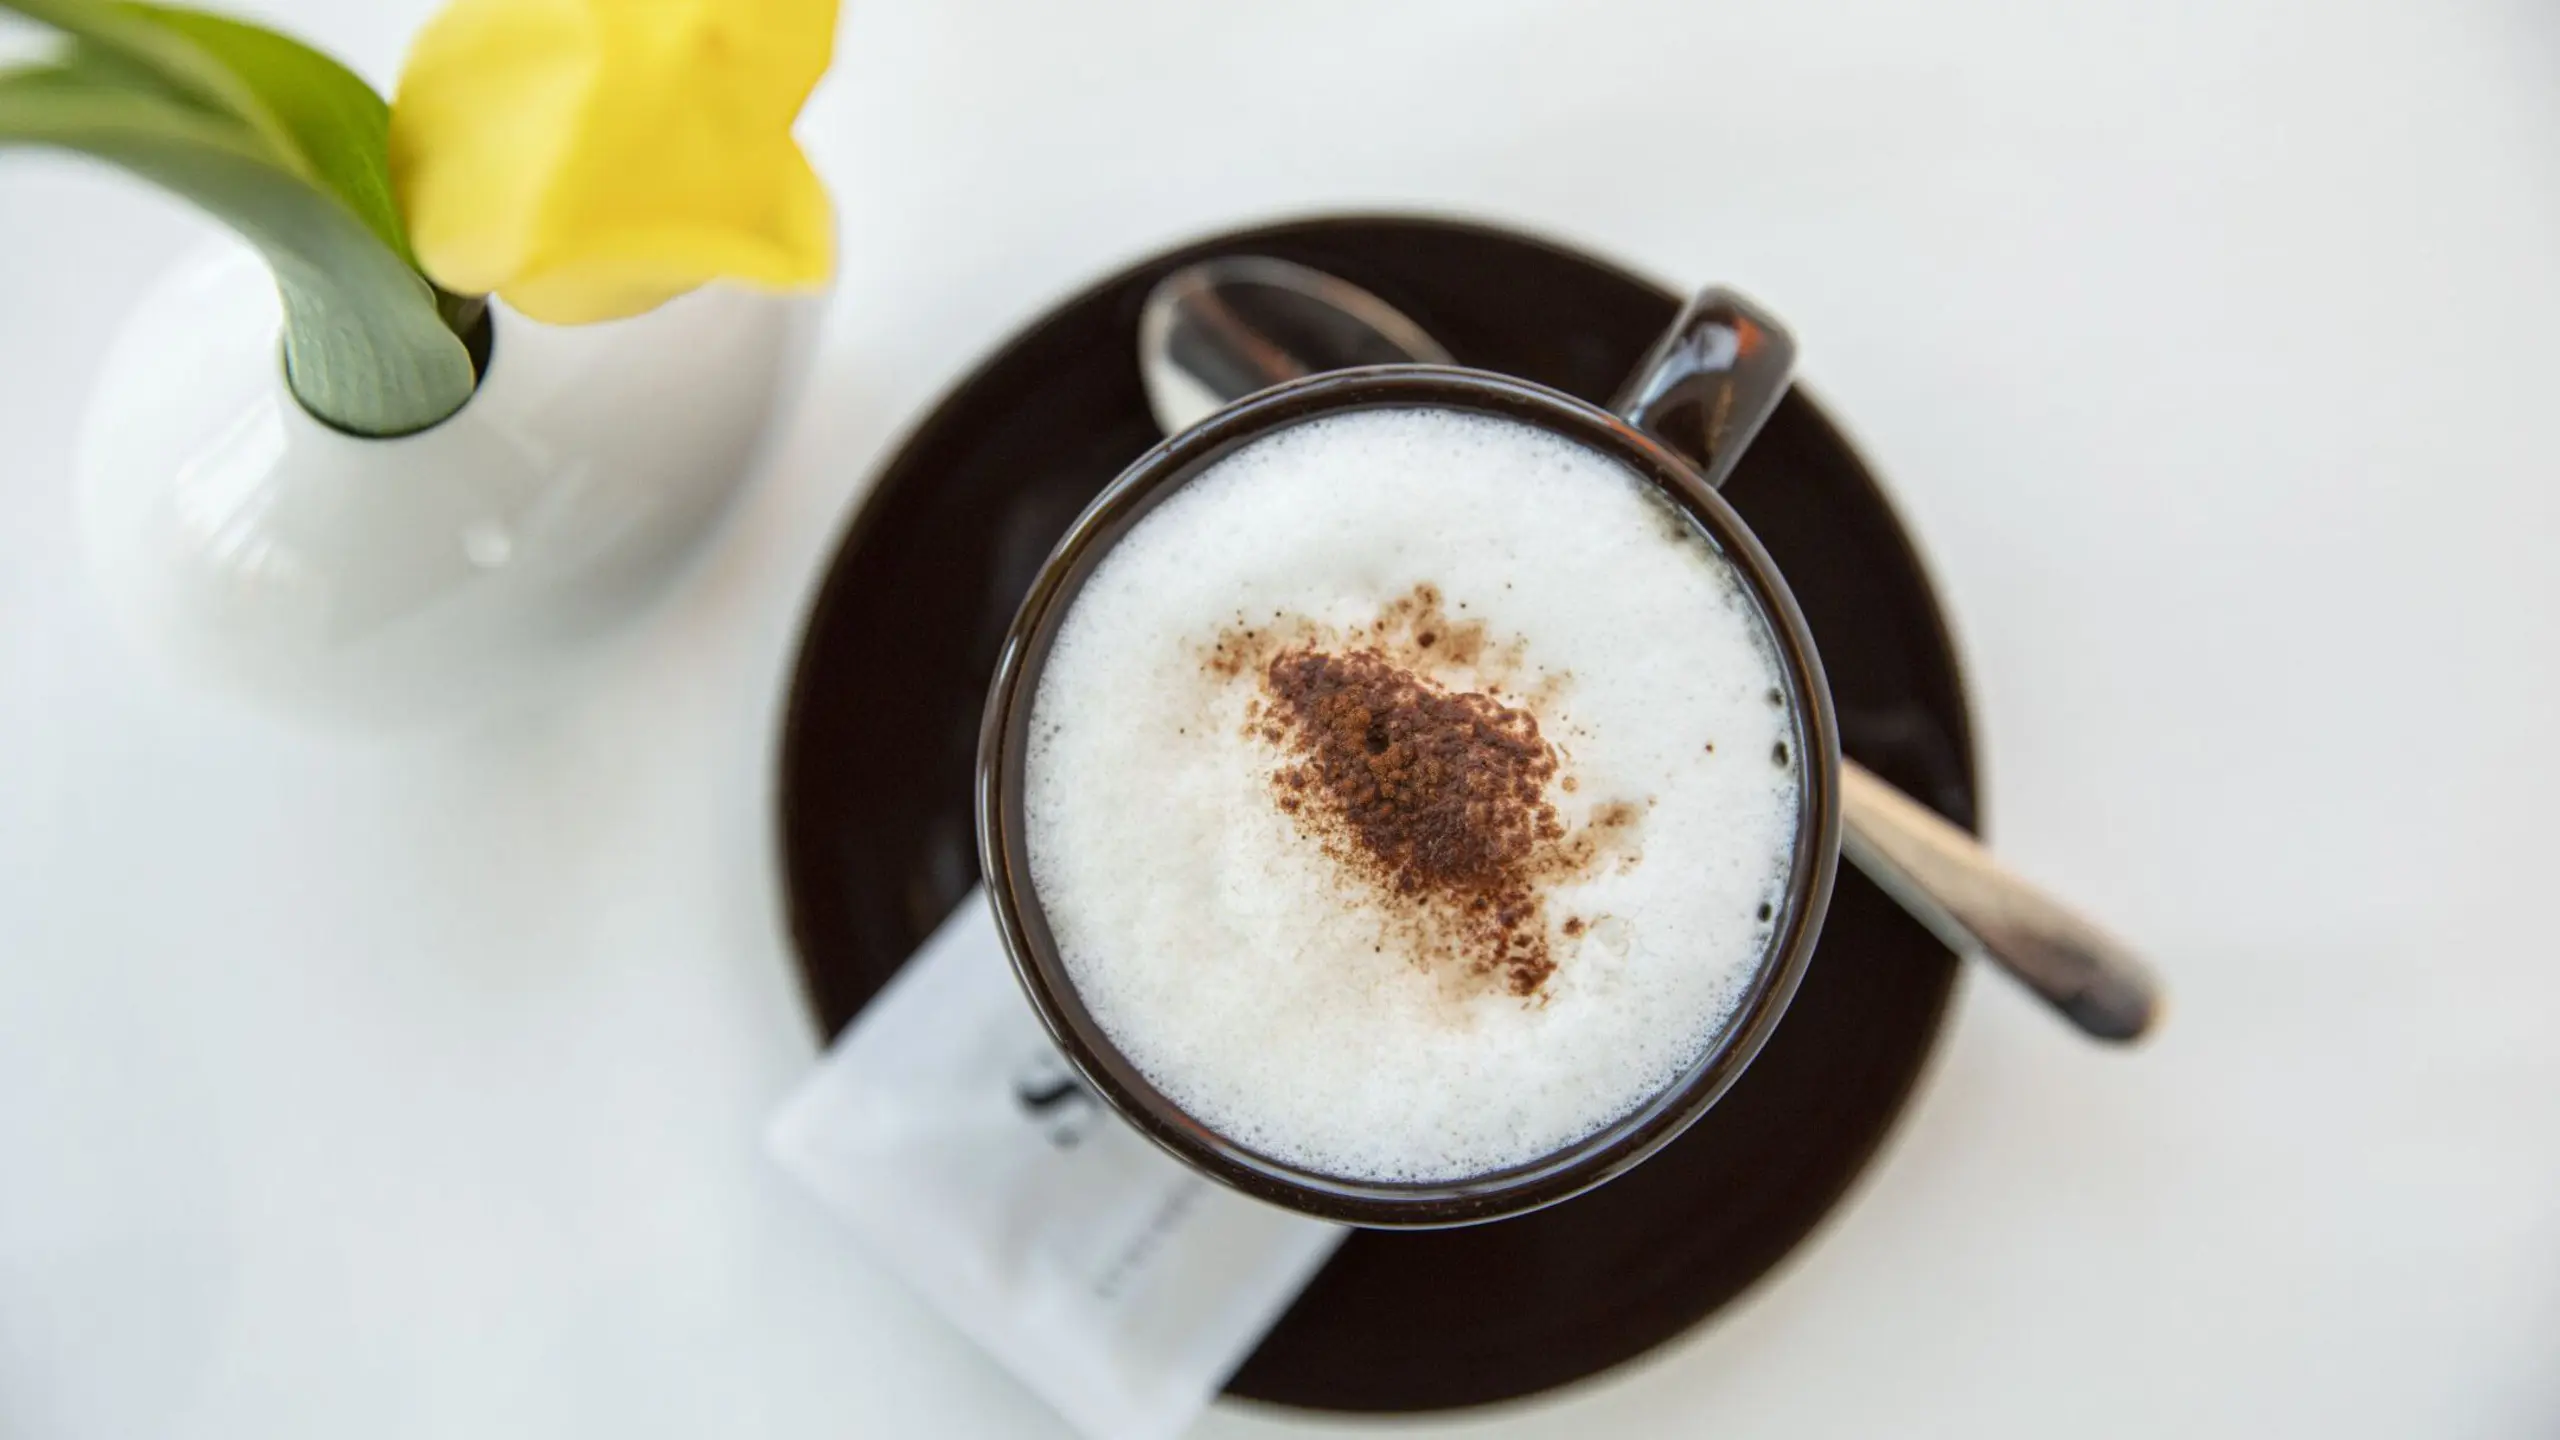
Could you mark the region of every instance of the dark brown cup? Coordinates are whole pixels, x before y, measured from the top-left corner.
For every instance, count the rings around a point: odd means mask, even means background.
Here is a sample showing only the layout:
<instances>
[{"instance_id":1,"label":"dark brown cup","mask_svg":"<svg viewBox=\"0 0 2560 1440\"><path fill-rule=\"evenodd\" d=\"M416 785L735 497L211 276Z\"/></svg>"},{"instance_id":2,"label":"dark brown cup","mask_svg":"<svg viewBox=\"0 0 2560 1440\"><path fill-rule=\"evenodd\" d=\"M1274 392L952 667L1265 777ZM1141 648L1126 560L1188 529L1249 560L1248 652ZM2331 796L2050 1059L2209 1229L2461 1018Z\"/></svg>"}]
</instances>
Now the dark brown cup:
<instances>
[{"instance_id":1,"label":"dark brown cup","mask_svg":"<svg viewBox=\"0 0 2560 1440\"><path fill-rule=\"evenodd\" d=\"M1332 1221L1377 1228L1439 1227L1488 1221L1556 1203L1627 1171L1684 1131L1735 1082L1779 1022L1810 960L1832 888L1840 844L1838 736L1828 687L1805 620L1771 560L1699 466L1628 419L1528 381L1454 367L1400 366L1328 372L1256 394L1163 442L1128 468L1086 509L1048 558L1007 635L985 713L976 779L980 864L1015 971L1049 1032L1088 1084L1141 1132L1202 1173L1262 1200ZM1725 1030L1683 1076L1626 1116L1542 1159L1507 1169L1440 1183L1379 1183L1327 1175L1262 1156L1212 1131L1168 1100L1107 1037L1080 999L1058 953L1028 867L1023 811L1024 747L1038 675L1072 599L1109 549L1164 497L1240 445L1281 427L1342 411L1383 407L1443 408L1499 416L1544 428L1623 462L1689 516L1737 570L1760 605L1781 656L1805 779L1787 898L1750 989ZM1757 420L1728 435L1734 388L1766 373L1733 365L1733 332L1700 327L1695 305L1630 384L1620 408L1693 446L1719 472Z\"/></svg>"}]
</instances>

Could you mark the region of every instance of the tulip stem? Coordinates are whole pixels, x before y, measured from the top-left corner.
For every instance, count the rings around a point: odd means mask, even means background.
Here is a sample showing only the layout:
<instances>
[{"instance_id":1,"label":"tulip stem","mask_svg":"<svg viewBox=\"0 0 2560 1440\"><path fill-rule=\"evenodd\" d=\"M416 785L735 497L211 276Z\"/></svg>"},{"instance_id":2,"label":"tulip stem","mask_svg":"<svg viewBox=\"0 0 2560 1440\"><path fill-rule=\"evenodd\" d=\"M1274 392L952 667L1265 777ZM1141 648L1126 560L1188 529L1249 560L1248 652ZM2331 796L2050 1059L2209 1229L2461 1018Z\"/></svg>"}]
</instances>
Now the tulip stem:
<instances>
[{"instance_id":1,"label":"tulip stem","mask_svg":"<svg viewBox=\"0 0 2560 1440\"><path fill-rule=\"evenodd\" d=\"M485 375L494 339L494 316L487 296L454 294L437 286L435 294L437 312L449 331L461 340L472 364L475 380Z\"/></svg>"}]
</instances>

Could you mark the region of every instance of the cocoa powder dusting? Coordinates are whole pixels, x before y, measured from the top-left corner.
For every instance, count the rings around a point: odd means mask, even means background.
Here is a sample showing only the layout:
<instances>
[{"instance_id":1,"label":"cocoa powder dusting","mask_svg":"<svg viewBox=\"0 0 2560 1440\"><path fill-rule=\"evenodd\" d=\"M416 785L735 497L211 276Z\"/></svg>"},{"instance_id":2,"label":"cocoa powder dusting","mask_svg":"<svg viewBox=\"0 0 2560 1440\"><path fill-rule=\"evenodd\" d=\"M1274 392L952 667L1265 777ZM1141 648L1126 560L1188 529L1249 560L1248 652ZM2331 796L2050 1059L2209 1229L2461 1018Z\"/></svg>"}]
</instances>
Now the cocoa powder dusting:
<instances>
[{"instance_id":1,"label":"cocoa powder dusting","mask_svg":"<svg viewBox=\"0 0 2560 1440\"><path fill-rule=\"evenodd\" d=\"M1282 757L1270 780L1276 807L1362 887L1383 899L1397 943L1456 996L1492 987L1537 1004L1555 967L1544 895L1557 884L1639 862L1642 806L1619 800L1593 805L1579 826L1565 823L1546 792L1572 796L1579 788L1566 753L1543 734L1536 715L1563 695L1572 673L1532 666L1518 637L1494 637L1483 621L1454 614L1438 587L1425 581L1385 602L1369 622L1341 625L1283 612L1246 616L1199 642L1200 667L1216 681L1256 686L1240 708L1242 737L1270 746ZM1576 916L1559 928L1563 942L1578 941L1591 924Z\"/></svg>"},{"instance_id":2,"label":"cocoa powder dusting","mask_svg":"<svg viewBox=\"0 0 2560 1440\"><path fill-rule=\"evenodd\" d=\"M1281 808L1306 820L1316 810L1327 847L1403 902L1421 907L1474 973L1496 978L1515 996L1533 996L1553 971L1542 891L1567 832L1545 791L1559 764L1533 716L1482 693L1452 692L1368 648L1334 653L1304 645L1273 657L1263 676L1269 712L1284 720L1296 761L1273 777Z\"/></svg>"}]
</instances>

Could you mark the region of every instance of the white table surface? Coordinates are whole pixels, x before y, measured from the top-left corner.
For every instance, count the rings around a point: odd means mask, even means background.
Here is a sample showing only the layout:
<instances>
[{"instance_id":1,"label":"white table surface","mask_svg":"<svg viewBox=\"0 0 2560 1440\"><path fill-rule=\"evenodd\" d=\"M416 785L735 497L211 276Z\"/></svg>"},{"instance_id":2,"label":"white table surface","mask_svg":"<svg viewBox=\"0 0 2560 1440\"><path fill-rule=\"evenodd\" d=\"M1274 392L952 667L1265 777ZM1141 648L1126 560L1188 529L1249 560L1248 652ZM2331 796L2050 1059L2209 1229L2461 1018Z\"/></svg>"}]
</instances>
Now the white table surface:
<instances>
[{"instance_id":1,"label":"white table surface","mask_svg":"<svg viewBox=\"0 0 2560 1440\"><path fill-rule=\"evenodd\" d=\"M1800 330L1808 374L1855 424L1932 555L1970 659L2001 848L2156 950L2177 987L2166 1031L2133 1055L2084 1046L1999 979L1972 976L1917 1105L1845 1209L1748 1303L1636 1366L1534 1403L1395 1431L1464 1436L2553 1436L2560 1427L2560 956L2546 920L2560 792L2560 466L2560 12L2540 2L1771 5L1519 0L1274 5L857 0L805 134L842 205L845 265L814 390L771 474L668 603L562 695L451 735L375 747L320 744L197 700L128 653L84 584L71 527L71 440L88 378L129 295L188 242L199 222L122 181L42 156L0 158L0 1436L17 1437L1056 1436L1056 1423L882 1274L758 1153L761 1121L812 1058L779 913L768 816L780 682L818 568L886 446L976 354L1066 288L1162 243L1242 220L1325 207L1421 206L1528 222L1679 281L1743 283ZM261 6L385 81L424 3ZM1201 1440L1370 1432L1367 1426L1222 1405Z\"/></svg>"}]
</instances>

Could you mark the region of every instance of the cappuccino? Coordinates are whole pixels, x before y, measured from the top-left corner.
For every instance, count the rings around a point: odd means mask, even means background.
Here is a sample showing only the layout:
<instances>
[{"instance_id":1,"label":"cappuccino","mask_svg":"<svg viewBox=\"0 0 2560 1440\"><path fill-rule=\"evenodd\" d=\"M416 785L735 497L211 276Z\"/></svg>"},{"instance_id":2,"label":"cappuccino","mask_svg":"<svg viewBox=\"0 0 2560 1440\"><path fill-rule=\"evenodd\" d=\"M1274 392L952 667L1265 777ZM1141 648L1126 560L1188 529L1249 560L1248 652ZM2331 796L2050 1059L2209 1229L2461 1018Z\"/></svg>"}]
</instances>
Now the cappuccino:
<instances>
[{"instance_id":1,"label":"cappuccino","mask_svg":"<svg viewBox=\"0 0 2560 1440\"><path fill-rule=\"evenodd\" d=\"M1321 1174L1374 1182L1452 1181L1535 1162L1603 1129L1676 1082L1714 1046L1765 960L1790 887L1805 780L1772 624L1735 568L1693 522L1620 461L1541 427L1464 411L1420 407L1343 412L1294 423L1247 442L1168 494L1106 552L1071 601L1036 680L1024 759L1024 825L1031 886L1075 991L1103 1033L1174 1106L1246 1150Z\"/></svg>"}]
</instances>

